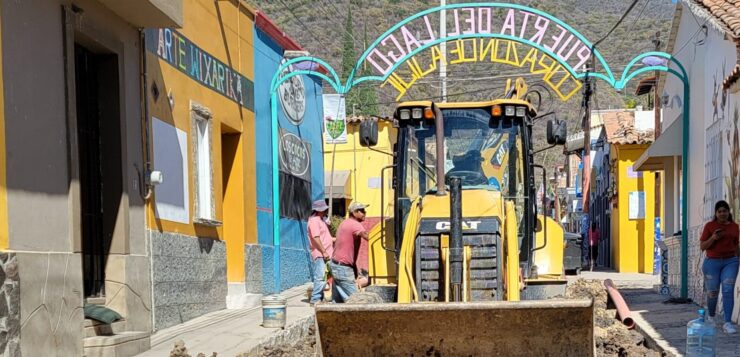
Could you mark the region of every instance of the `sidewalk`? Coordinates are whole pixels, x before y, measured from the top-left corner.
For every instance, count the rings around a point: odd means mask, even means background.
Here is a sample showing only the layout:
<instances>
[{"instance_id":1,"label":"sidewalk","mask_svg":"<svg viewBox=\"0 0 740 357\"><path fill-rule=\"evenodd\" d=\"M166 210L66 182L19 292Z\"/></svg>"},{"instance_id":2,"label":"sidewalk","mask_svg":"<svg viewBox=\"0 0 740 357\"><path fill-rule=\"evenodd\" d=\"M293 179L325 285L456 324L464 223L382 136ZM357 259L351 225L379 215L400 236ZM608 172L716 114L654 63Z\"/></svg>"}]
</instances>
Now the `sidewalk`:
<instances>
[{"instance_id":1,"label":"sidewalk","mask_svg":"<svg viewBox=\"0 0 740 357\"><path fill-rule=\"evenodd\" d=\"M689 321L698 317L698 311L701 307L693 303L689 304L663 304L669 297L658 294L656 287L659 283L659 275L620 273L600 269L592 272L584 271L577 277L569 277L569 279L611 279L620 291L630 309L638 331L649 341L650 347L666 352L668 356L681 356L685 355L686 337L686 326ZM740 342L740 335L726 335L719 326L717 334L717 357L736 356L735 351Z\"/></svg>"},{"instance_id":2,"label":"sidewalk","mask_svg":"<svg viewBox=\"0 0 740 357\"><path fill-rule=\"evenodd\" d=\"M176 341L183 340L190 355L194 356L202 352L208 357L215 351L219 357L231 357L241 355L255 355L264 344L279 344L283 341L296 341L308 334L308 328L314 324L314 310L306 301L306 291L309 285L304 285L287 290L281 294L288 299L286 330L262 327L262 312L261 307L245 309L222 310L205 315L182 324L158 331L151 338L151 349L144 353L137 355L141 357L165 357L169 355Z\"/></svg>"},{"instance_id":3,"label":"sidewalk","mask_svg":"<svg viewBox=\"0 0 740 357\"><path fill-rule=\"evenodd\" d=\"M684 356L686 344L686 326L689 321L698 317L697 311L702 307L695 304L663 304L669 297L658 294L654 289L626 289L620 291L630 308L638 330L654 345L667 352L669 356ZM740 335L726 335L718 325L717 338L717 357L736 356L735 352L740 342Z\"/></svg>"}]
</instances>

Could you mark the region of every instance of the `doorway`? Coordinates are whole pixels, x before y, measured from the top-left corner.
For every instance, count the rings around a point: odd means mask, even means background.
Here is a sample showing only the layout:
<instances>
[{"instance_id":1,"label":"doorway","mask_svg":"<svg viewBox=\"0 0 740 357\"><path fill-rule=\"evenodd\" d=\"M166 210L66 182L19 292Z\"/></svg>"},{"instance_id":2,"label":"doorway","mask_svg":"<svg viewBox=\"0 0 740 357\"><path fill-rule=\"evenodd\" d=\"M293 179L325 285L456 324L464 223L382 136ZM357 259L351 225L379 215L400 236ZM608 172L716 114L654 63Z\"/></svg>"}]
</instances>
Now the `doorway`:
<instances>
[{"instance_id":1,"label":"doorway","mask_svg":"<svg viewBox=\"0 0 740 357\"><path fill-rule=\"evenodd\" d=\"M226 244L227 258L227 280L229 284L245 284L245 259L244 246L245 242L244 225L244 203L243 156L243 146L241 134L226 126L221 126L221 152L222 174L222 200L223 238ZM238 293L244 294L245 290L242 285ZM229 294L233 293L230 289Z\"/></svg>"},{"instance_id":2,"label":"doorway","mask_svg":"<svg viewBox=\"0 0 740 357\"><path fill-rule=\"evenodd\" d=\"M80 196L80 206L84 291L85 298L98 298L105 297L105 271L116 228L123 191L122 172L121 137L118 56L114 54L96 52L79 44L75 44L75 83Z\"/></svg>"}]
</instances>

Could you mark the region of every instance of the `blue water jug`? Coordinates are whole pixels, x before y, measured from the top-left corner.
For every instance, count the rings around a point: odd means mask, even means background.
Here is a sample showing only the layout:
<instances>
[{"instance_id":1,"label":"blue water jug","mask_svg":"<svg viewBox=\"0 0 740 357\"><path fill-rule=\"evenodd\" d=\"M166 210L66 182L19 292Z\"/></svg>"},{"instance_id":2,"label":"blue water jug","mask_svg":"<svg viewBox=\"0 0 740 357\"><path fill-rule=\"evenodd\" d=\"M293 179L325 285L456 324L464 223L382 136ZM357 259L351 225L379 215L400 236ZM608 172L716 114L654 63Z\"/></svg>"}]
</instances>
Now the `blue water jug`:
<instances>
[{"instance_id":1,"label":"blue water jug","mask_svg":"<svg viewBox=\"0 0 740 357\"><path fill-rule=\"evenodd\" d=\"M710 319L706 319L705 310L701 309L699 312L700 317L687 323L687 333L686 356L689 357L714 357L716 347L715 343L716 335L716 328L714 322Z\"/></svg>"}]
</instances>

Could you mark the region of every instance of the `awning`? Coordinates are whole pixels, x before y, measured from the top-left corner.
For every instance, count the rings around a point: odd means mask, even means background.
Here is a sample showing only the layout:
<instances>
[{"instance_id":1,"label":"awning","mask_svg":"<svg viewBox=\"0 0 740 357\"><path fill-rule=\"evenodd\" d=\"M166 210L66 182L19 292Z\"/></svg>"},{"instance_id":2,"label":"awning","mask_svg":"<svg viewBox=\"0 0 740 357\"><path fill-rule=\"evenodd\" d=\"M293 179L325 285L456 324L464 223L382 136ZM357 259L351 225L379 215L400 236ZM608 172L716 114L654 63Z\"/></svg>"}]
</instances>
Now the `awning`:
<instances>
[{"instance_id":1,"label":"awning","mask_svg":"<svg viewBox=\"0 0 740 357\"><path fill-rule=\"evenodd\" d=\"M645 78L639 81L637 86L635 90L635 95L638 96L646 94L650 92L655 85L657 79L656 75L651 77Z\"/></svg>"},{"instance_id":2,"label":"awning","mask_svg":"<svg viewBox=\"0 0 740 357\"><path fill-rule=\"evenodd\" d=\"M651 171L664 170L665 164L672 156L682 156L682 145L683 125L681 117L675 119L667 129L663 131L656 141L652 144L647 149L634 164L637 171Z\"/></svg>"},{"instance_id":3,"label":"awning","mask_svg":"<svg viewBox=\"0 0 740 357\"><path fill-rule=\"evenodd\" d=\"M332 198L352 198L351 191L351 180L349 180L351 172L348 170L335 170L333 174L333 180L331 171L325 171L325 197L329 198L331 193Z\"/></svg>"}]
</instances>

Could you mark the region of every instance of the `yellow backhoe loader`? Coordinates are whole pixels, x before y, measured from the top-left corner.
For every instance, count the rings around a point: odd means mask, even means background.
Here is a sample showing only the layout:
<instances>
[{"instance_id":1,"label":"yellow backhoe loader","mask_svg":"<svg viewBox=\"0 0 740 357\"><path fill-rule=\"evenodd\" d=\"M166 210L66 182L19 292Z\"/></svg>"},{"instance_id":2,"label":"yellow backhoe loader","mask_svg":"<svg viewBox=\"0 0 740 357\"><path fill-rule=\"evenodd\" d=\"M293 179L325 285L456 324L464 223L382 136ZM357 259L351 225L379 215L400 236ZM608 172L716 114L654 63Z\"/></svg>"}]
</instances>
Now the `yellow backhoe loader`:
<instances>
[{"instance_id":1,"label":"yellow backhoe loader","mask_svg":"<svg viewBox=\"0 0 740 357\"><path fill-rule=\"evenodd\" d=\"M551 113L539 116L527 97L527 85L518 79L503 97L484 102L440 103L423 101L400 103L394 114L398 127L397 143L393 149L394 163L378 174L385 185L387 170L392 170L393 197L382 205L392 203L394 214L381 222L370 233L369 270L372 284L366 290L378 293L387 304L320 304L315 308L322 353L329 356L594 356L593 308L591 300L565 300L564 253L563 229L555 221L538 213L538 208L546 212L544 201L537 200L536 169L546 178L545 168L533 162L534 150L532 128ZM554 118L547 121L547 140L551 147L564 144L566 135L565 122ZM360 127L360 142L364 147L377 144L377 124L365 120Z\"/></svg>"}]
</instances>

